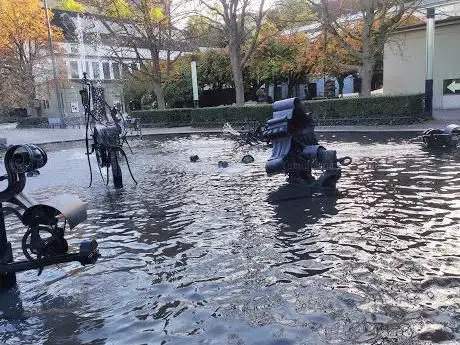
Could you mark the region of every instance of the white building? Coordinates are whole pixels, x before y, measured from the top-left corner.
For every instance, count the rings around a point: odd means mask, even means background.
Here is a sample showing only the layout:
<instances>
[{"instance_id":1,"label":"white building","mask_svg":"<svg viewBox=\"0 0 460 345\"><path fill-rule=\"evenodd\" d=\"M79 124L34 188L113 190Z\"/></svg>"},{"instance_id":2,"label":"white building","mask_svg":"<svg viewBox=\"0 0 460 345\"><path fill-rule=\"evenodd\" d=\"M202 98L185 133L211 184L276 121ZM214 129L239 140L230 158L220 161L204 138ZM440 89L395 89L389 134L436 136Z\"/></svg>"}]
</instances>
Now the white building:
<instances>
[{"instance_id":1,"label":"white building","mask_svg":"<svg viewBox=\"0 0 460 345\"><path fill-rule=\"evenodd\" d=\"M104 36L110 35L108 30L97 17L89 15L82 15L67 11L53 10L54 14L53 24L62 27L66 41L56 44L56 59L61 89L61 97L64 108L64 117L82 117L84 112L79 91L82 87L83 72L87 73L87 77L103 87L106 102L110 105L120 104L124 108L123 84L121 80L134 70L141 68L139 61L151 59L149 49L138 49L137 54L131 49L127 47L115 47L104 43ZM46 117L59 117L59 109L57 103L51 69L48 67L48 73L43 73L43 69L37 69L37 95L41 105L40 115ZM167 50L160 51L160 59L167 59ZM180 53L176 51L170 51L170 57L173 59Z\"/></svg>"},{"instance_id":2,"label":"white building","mask_svg":"<svg viewBox=\"0 0 460 345\"><path fill-rule=\"evenodd\" d=\"M431 0L429 6L437 5L435 12L435 29L433 71L433 108L438 109L460 108L460 2L455 1L443 2ZM384 50L384 69L383 87L385 95L425 93L426 66L426 23L401 28L392 35Z\"/></svg>"}]
</instances>

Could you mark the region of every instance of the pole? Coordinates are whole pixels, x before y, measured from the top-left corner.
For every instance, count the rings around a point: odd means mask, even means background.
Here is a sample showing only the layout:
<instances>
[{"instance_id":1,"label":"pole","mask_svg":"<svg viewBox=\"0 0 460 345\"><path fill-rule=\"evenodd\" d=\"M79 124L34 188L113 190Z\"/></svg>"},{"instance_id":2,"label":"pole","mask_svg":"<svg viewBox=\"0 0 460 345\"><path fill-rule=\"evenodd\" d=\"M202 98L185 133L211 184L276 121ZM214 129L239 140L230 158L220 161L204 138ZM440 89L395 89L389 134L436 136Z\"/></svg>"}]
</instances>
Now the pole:
<instances>
[{"instance_id":1,"label":"pole","mask_svg":"<svg viewBox=\"0 0 460 345\"><path fill-rule=\"evenodd\" d=\"M425 92L425 110L427 114L431 117L433 113L433 64L434 50L435 28L435 8L428 8L427 11L426 37L426 69Z\"/></svg>"},{"instance_id":2,"label":"pole","mask_svg":"<svg viewBox=\"0 0 460 345\"><path fill-rule=\"evenodd\" d=\"M47 0L43 0L45 11L46 19L48 34L48 40L52 66L55 90L57 102L58 107L59 115L61 119L61 126L65 125L64 124L64 108L62 103L61 92L57 75L55 58L54 53L53 41L51 34L51 26L49 18Z\"/></svg>"},{"instance_id":3,"label":"pole","mask_svg":"<svg viewBox=\"0 0 460 345\"><path fill-rule=\"evenodd\" d=\"M197 108L199 107L199 97L198 92L197 73L197 68L196 61L193 57L191 64L192 80L193 95L193 99L194 107Z\"/></svg>"},{"instance_id":4,"label":"pole","mask_svg":"<svg viewBox=\"0 0 460 345\"><path fill-rule=\"evenodd\" d=\"M11 243L7 241L6 229L5 228L3 208L0 202L0 264L8 264L13 262L13 259ZM0 272L0 289L10 289L16 285L16 277L15 273Z\"/></svg>"}]
</instances>

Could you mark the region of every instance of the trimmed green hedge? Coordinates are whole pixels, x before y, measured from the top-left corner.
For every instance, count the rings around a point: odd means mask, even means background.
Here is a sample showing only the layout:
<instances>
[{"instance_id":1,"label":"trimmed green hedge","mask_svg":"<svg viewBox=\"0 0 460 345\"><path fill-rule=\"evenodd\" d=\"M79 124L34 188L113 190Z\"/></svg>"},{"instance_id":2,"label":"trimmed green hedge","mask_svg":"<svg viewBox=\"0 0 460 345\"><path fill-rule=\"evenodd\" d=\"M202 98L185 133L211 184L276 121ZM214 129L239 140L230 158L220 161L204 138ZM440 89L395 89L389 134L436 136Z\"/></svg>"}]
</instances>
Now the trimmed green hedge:
<instances>
[{"instance_id":1,"label":"trimmed green hedge","mask_svg":"<svg viewBox=\"0 0 460 345\"><path fill-rule=\"evenodd\" d=\"M48 125L48 118L46 117L26 117L28 118L23 118L18 121L17 128L28 128L47 127Z\"/></svg>"},{"instance_id":2,"label":"trimmed green hedge","mask_svg":"<svg viewBox=\"0 0 460 345\"><path fill-rule=\"evenodd\" d=\"M418 95L386 96L379 96L363 98L346 98L310 101L306 102L308 107L319 121L333 119L350 119L355 118L366 119L364 118L386 120L409 117L415 119L424 115L424 94Z\"/></svg>"},{"instance_id":3,"label":"trimmed green hedge","mask_svg":"<svg viewBox=\"0 0 460 345\"><path fill-rule=\"evenodd\" d=\"M347 98L307 101L306 108L313 113L317 125L372 125L395 124L408 124L417 122L424 118L424 94L416 95L390 96L378 96L366 98ZM194 108L140 111L134 111L129 115L140 118L143 125L160 127L165 126L219 127L227 122L237 124L241 124L250 121L265 123L267 119L272 118L272 108L270 104L260 104L256 105L240 107L232 106L224 106L204 108Z\"/></svg>"},{"instance_id":4,"label":"trimmed green hedge","mask_svg":"<svg viewBox=\"0 0 460 345\"><path fill-rule=\"evenodd\" d=\"M141 119L141 123L143 126L160 127L188 126L189 126L192 120L191 118L192 108L176 108L174 109L168 109L160 111L158 110L153 110L135 111L130 114L132 116Z\"/></svg>"}]
</instances>

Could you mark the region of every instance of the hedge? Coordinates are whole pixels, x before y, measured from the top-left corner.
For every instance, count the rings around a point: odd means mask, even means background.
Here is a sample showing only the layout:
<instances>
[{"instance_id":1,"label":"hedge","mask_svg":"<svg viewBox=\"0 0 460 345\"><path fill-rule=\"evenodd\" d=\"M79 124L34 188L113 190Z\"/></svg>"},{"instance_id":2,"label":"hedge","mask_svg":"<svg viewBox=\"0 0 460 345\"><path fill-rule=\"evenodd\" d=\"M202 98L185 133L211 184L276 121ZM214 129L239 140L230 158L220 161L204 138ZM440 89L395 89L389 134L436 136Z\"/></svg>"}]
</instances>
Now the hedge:
<instances>
[{"instance_id":1,"label":"hedge","mask_svg":"<svg viewBox=\"0 0 460 345\"><path fill-rule=\"evenodd\" d=\"M399 118L407 118L416 119L423 116L424 112L424 94L417 95L385 96L380 96L361 98L346 98L310 101L306 102L308 107L320 123L321 120L342 119L363 119L396 120Z\"/></svg>"},{"instance_id":2,"label":"hedge","mask_svg":"<svg viewBox=\"0 0 460 345\"><path fill-rule=\"evenodd\" d=\"M313 113L317 125L370 125L393 124L408 124L417 122L424 118L424 94L415 95L389 96L379 96L364 98L347 98L305 101L306 108ZM263 123L272 116L272 109L270 104L256 104L258 105L240 107L232 106L225 106L202 108L192 108L140 111L132 111L130 116L140 118L143 125L160 127L165 126L173 126L218 127L227 122L241 124L250 121Z\"/></svg>"},{"instance_id":3,"label":"hedge","mask_svg":"<svg viewBox=\"0 0 460 345\"><path fill-rule=\"evenodd\" d=\"M23 118L18 121L17 128L28 128L43 127L47 127L48 125L48 118L46 117L26 117L28 118Z\"/></svg>"},{"instance_id":4,"label":"hedge","mask_svg":"<svg viewBox=\"0 0 460 345\"><path fill-rule=\"evenodd\" d=\"M192 120L191 118L192 108L174 108L176 109L156 110L134 111L130 115L137 118L140 118L143 126L162 127L189 126Z\"/></svg>"}]
</instances>

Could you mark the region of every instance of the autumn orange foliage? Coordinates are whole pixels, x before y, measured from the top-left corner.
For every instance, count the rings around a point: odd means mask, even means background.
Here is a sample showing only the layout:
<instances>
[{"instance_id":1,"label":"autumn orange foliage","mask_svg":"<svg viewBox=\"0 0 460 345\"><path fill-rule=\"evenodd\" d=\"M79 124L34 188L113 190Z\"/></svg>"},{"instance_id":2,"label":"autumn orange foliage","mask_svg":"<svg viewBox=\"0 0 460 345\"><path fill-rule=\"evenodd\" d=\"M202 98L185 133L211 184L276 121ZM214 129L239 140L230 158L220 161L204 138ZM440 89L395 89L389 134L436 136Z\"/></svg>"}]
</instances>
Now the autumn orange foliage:
<instances>
[{"instance_id":1,"label":"autumn orange foliage","mask_svg":"<svg viewBox=\"0 0 460 345\"><path fill-rule=\"evenodd\" d=\"M17 106L27 106L36 96L35 86L36 72L34 69L41 65L46 65L46 61L39 61L47 56L47 43L48 35L46 21L45 11L40 0L0 0L0 77L5 81L3 85L7 84L11 86L6 90L0 90L3 96L0 102L0 107ZM62 31L53 25L52 30L52 37L56 42L62 38ZM52 15L50 11L49 15L51 21Z\"/></svg>"}]
</instances>

